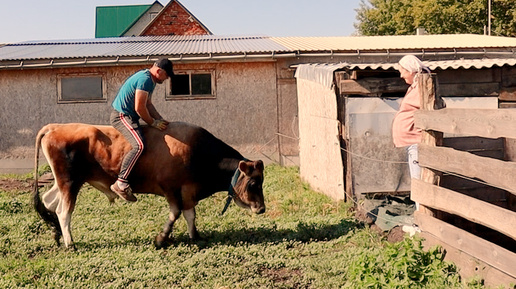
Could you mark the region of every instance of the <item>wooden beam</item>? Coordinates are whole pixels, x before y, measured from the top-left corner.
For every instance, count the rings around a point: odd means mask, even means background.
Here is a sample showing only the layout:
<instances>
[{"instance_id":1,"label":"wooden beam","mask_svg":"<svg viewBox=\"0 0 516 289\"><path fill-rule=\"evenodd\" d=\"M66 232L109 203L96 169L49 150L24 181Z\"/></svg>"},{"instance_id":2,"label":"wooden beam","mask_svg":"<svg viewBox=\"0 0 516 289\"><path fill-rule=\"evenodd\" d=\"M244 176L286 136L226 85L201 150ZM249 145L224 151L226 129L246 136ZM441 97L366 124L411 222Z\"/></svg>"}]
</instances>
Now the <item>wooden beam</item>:
<instances>
[{"instance_id":1,"label":"wooden beam","mask_svg":"<svg viewBox=\"0 0 516 289\"><path fill-rule=\"evenodd\" d=\"M499 100L502 101L516 101L516 87L505 87L500 90Z\"/></svg>"},{"instance_id":2,"label":"wooden beam","mask_svg":"<svg viewBox=\"0 0 516 289\"><path fill-rule=\"evenodd\" d=\"M503 161L486 157L477 156L473 154L444 147L434 147L422 144L419 147L419 162L421 166L426 167L445 172L450 172L471 178L476 178L482 180L492 186L500 188L516 194L516 163Z\"/></svg>"},{"instance_id":3,"label":"wooden beam","mask_svg":"<svg viewBox=\"0 0 516 289\"><path fill-rule=\"evenodd\" d=\"M512 277L516 279L516 254L508 250L474 235L442 221L416 211L414 215L416 222L423 232L427 232L443 242L448 244L459 250L484 262Z\"/></svg>"},{"instance_id":4,"label":"wooden beam","mask_svg":"<svg viewBox=\"0 0 516 289\"><path fill-rule=\"evenodd\" d=\"M353 94L364 95L378 95L384 93L404 93L407 89L407 85L402 79L397 77L398 78L367 78L355 80L349 79L340 81L340 93L347 95Z\"/></svg>"},{"instance_id":5,"label":"wooden beam","mask_svg":"<svg viewBox=\"0 0 516 289\"><path fill-rule=\"evenodd\" d=\"M443 188L426 183L420 180L412 180L411 185L411 198L415 201L426 206L460 216L475 223L491 228L516 240L516 213L474 198Z\"/></svg>"},{"instance_id":6,"label":"wooden beam","mask_svg":"<svg viewBox=\"0 0 516 289\"><path fill-rule=\"evenodd\" d=\"M419 74L416 79L419 83L419 90L421 106L421 110L432 111L435 109L441 109L443 104L440 98L436 98L435 83L435 75L427 74ZM441 146L443 141L443 136L442 132L430 130L424 130L421 139L421 144L434 147L437 146ZM441 174L423 166L421 172L421 180L431 184L439 184L440 180ZM423 213L433 216L437 213L420 204L418 210Z\"/></svg>"},{"instance_id":7,"label":"wooden beam","mask_svg":"<svg viewBox=\"0 0 516 289\"><path fill-rule=\"evenodd\" d=\"M516 138L516 109L455 109L448 108L434 111L428 111L420 110L415 113L415 126L427 130L435 130L447 133L470 136L472 135L490 138L497 138L501 137Z\"/></svg>"},{"instance_id":8,"label":"wooden beam","mask_svg":"<svg viewBox=\"0 0 516 289\"><path fill-rule=\"evenodd\" d=\"M444 84L440 84L438 89L439 91L439 95L446 97L452 97L485 96L498 96L500 89L500 83L495 82L493 83L462 83Z\"/></svg>"}]
</instances>

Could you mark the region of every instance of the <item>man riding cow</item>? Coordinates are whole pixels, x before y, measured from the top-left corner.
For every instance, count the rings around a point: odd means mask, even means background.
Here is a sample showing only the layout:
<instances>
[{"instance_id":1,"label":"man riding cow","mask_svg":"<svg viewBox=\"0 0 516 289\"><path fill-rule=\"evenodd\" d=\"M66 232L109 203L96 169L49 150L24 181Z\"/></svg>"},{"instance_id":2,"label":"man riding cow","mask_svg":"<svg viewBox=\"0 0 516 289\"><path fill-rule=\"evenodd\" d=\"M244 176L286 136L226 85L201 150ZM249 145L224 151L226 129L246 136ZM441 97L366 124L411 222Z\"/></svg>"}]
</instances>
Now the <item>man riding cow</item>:
<instances>
[{"instance_id":1,"label":"man riding cow","mask_svg":"<svg viewBox=\"0 0 516 289\"><path fill-rule=\"evenodd\" d=\"M120 89L112 104L113 110L110 117L110 122L127 140L131 145L132 149L126 154L123 160L121 169L116 182L110 186L111 190L127 201L135 202L137 200L132 193L132 190L129 184L128 179L130 173L144 149L144 139L139 122L140 118L144 120L147 124L160 130L164 130L169 123L158 112L152 103L152 93L155 87L156 83L161 84L168 78L173 76L173 66L170 60L164 58L159 60L149 69L142 70L137 72L127 79Z\"/></svg>"},{"instance_id":2,"label":"man riding cow","mask_svg":"<svg viewBox=\"0 0 516 289\"><path fill-rule=\"evenodd\" d=\"M54 228L57 244L62 236L66 247L73 247L71 228L71 218L82 184L88 183L102 192L112 201L118 196L128 201L137 201L133 193L162 195L169 203L169 215L162 232L155 237L155 246L160 249L169 243L174 223L182 213L185 218L190 238L195 239L199 237L195 223L195 207L199 201L221 191L228 191L228 200L224 212L231 200L241 207L249 209L255 214L265 213L263 190L264 165L262 161L249 161L237 151L201 127L186 123L165 121L152 105L151 97L156 83L162 83L173 74L172 63L167 59L160 59L151 68L137 72L126 80L112 104L114 110L111 116L112 126L92 125L76 123L64 124L48 124L41 129L36 137L35 166L34 207L41 217ZM40 195L38 189L38 162L40 149L44 153L54 176L55 182L52 188ZM140 127L139 122L141 117L149 126Z\"/></svg>"}]
</instances>

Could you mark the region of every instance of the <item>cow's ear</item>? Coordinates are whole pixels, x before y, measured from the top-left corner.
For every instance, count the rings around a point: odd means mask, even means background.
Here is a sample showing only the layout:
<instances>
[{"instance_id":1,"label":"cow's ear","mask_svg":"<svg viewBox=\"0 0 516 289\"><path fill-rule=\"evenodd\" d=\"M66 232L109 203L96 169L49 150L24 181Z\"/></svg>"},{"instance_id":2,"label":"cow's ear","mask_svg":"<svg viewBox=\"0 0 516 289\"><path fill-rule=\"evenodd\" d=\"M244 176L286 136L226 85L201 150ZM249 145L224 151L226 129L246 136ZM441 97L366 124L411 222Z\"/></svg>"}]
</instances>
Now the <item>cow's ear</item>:
<instances>
[{"instance_id":1,"label":"cow's ear","mask_svg":"<svg viewBox=\"0 0 516 289\"><path fill-rule=\"evenodd\" d=\"M254 167L261 173L263 173L264 169L264 166L263 161L259 160L257 162L256 160Z\"/></svg>"},{"instance_id":2,"label":"cow's ear","mask_svg":"<svg viewBox=\"0 0 516 289\"><path fill-rule=\"evenodd\" d=\"M252 173L253 167L249 166L245 161L240 161L239 164L239 170L245 174L246 175L250 175Z\"/></svg>"}]
</instances>

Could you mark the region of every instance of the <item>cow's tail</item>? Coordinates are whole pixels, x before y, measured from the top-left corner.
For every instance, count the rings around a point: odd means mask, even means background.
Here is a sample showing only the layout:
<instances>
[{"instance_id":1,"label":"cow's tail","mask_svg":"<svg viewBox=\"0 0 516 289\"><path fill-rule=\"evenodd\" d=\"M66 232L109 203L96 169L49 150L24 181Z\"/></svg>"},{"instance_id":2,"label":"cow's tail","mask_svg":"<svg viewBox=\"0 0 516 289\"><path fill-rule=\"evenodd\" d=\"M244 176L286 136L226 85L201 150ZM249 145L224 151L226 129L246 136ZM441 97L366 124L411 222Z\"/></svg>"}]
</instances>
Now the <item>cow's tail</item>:
<instances>
[{"instance_id":1,"label":"cow's tail","mask_svg":"<svg viewBox=\"0 0 516 289\"><path fill-rule=\"evenodd\" d=\"M33 197L33 204L36 211L44 221L48 224L54 229L55 235L57 242L60 235L62 235L57 214L47 209L44 204L39 193L39 183L38 185L39 173L38 171L39 167L39 160L41 144L42 139L50 130L49 126L47 125L40 130L36 138L35 149L35 157L34 164L35 162L34 174Z\"/></svg>"}]
</instances>

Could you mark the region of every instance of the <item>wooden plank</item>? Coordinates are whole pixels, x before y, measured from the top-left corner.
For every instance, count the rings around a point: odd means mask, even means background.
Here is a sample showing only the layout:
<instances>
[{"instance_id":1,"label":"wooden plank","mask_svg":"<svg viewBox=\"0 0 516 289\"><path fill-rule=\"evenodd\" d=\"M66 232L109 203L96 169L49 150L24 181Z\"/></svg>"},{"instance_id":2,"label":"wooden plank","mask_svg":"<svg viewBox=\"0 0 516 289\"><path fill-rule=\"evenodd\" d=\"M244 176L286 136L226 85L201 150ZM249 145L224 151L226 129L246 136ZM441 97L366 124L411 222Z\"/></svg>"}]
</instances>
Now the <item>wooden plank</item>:
<instances>
[{"instance_id":1,"label":"wooden plank","mask_svg":"<svg viewBox=\"0 0 516 289\"><path fill-rule=\"evenodd\" d=\"M504 109L512 109L516 108L516 102L502 102L500 103L499 104L499 108Z\"/></svg>"},{"instance_id":2,"label":"wooden plank","mask_svg":"<svg viewBox=\"0 0 516 289\"><path fill-rule=\"evenodd\" d=\"M420 180L414 179L411 184L411 197L414 201L426 206L459 216L476 223L488 227L516 240L516 213L488 203L441 187L426 183Z\"/></svg>"},{"instance_id":3,"label":"wooden plank","mask_svg":"<svg viewBox=\"0 0 516 289\"><path fill-rule=\"evenodd\" d=\"M503 87L500 92L499 99L501 101L516 101L516 87Z\"/></svg>"},{"instance_id":4,"label":"wooden plank","mask_svg":"<svg viewBox=\"0 0 516 289\"><path fill-rule=\"evenodd\" d=\"M421 166L426 167L445 172L451 172L471 178L476 178L485 182L492 186L500 188L510 192L516 194L516 163L503 161L474 155L470 153L443 147L433 147L422 144L419 147L419 162Z\"/></svg>"},{"instance_id":5,"label":"wooden plank","mask_svg":"<svg viewBox=\"0 0 516 289\"><path fill-rule=\"evenodd\" d=\"M446 108L441 110L431 111L420 110L415 113L415 125L425 130L435 130L447 133L469 136L473 135L490 138L497 138L501 137L516 138L516 109L456 109Z\"/></svg>"},{"instance_id":6,"label":"wooden plank","mask_svg":"<svg viewBox=\"0 0 516 289\"><path fill-rule=\"evenodd\" d=\"M440 71L437 73L440 84L455 84L466 83L467 85L477 83L492 83L501 81L501 68L493 68L491 69L453 69Z\"/></svg>"},{"instance_id":7,"label":"wooden plank","mask_svg":"<svg viewBox=\"0 0 516 289\"><path fill-rule=\"evenodd\" d=\"M504 139L502 138L493 139L489 138L484 138L472 136L468 137L451 137L443 139L443 146L450 147L458 150L465 151L473 152L480 151L504 151Z\"/></svg>"},{"instance_id":8,"label":"wooden plank","mask_svg":"<svg viewBox=\"0 0 516 289\"><path fill-rule=\"evenodd\" d=\"M474 278L478 280L480 278L483 284L488 288L497 288L501 286L503 288L513 288L508 285L516 282L516 278L510 276L480 260L479 259L467 254L452 246L440 240L433 235L427 232L421 232L420 236L424 239L423 244L425 249L429 249L438 245L442 247L445 253L444 261L452 262L458 266L461 277L466 281Z\"/></svg>"},{"instance_id":9,"label":"wooden plank","mask_svg":"<svg viewBox=\"0 0 516 289\"><path fill-rule=\"evenodd\" d=\"M407 89L407 85L401 78L397 77L398 78L367 78L355 80L349 79L340 81L340 93L347 95L353 94L366 95L378 95L384 93L404 93Z\"/></svg>"},{"instance_id":10,"label":"wooden plank","mask_svg":"<svg viewBox=\"0 0 516 289\"><path fill-rule=\"evenodd\" d=\"M502 68L502 86L505 87L516 86L516 68L512 67L508 67L506 66Z\"/></svg>"},{"instance_id":11,"label":"wooden plank","mask_svg":"<svg viewBox=\"0 0 516 289\"><path fill-rule=\"evenodd\" d=\"M510 251L467 232L430 216L416 211L414 215L417 224L422 231L430 233L440 240L482 261L516 279L516 253Z\"/></svg>"},{"instance_id":12,"label":"wooden plank","mask_svg":"<svg viewBox=\"0 0 516 289\"><path fill-rule=\"evenodd\" d=\"M440 101L436 101L435 80L435 75L427 74L418 74L416 81L420 82L419 90L421 106L421 110L432 111L435 109L441 109L444 104L440 98ZM433 146L442 145L443 137L442 132L439 132L430 130L426 130L422 132L421 143L428 146ZM440 180L440 174L422 166L421 173L421 180L433 184L439 184ZM418 205L418 210L423 213L433 216L437 214L423 205Z\"/></svg>"},{"instance_id":13,"label":"wooden plank","mask_svg":"<svg viewBox=\"0 0 516 289\"><path fill-rule=\"evenodd\" d=\"M446 97L471 97L478 96L476 97L485 96L498 96L500 91L500 83L495 82L493 83L465 83L443 84L439 84L439 95Z\"/></svg>"}]
</instances>

